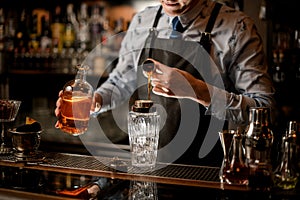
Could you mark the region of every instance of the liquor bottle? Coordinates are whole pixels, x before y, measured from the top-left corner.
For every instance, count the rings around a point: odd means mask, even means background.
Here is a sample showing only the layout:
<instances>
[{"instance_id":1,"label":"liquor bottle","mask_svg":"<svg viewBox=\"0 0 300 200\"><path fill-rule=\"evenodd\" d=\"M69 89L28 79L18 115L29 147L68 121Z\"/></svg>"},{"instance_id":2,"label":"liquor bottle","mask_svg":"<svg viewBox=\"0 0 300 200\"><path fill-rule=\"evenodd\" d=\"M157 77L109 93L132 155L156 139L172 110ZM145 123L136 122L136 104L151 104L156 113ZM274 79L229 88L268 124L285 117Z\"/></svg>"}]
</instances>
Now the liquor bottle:
<instances>
[{"instance_id":1,"label":"liquor bottle","mask_svg":"<svg viewBox=\"0 0 300 200\"><path fill-rule=\"evenodd\" d=\"M64 39L63 37L64 48L74 48L75 40L75 32L78 26L78 22L77 21L76 16L73 10L74 5L70 3L70 4L67 5L67 11L65 24Z\"/></svg>"},{"instance_id":2,"label":"liquor bottle","mask_svg":"<svg viewBox=\"0 0 300 200\"><path fill-rule=\"evenodd\" d=\"M37 14L34 14L30 16L30 33L29 48L30 50L37 51L37 49L38 49L40 45L39 43L40 41L38 31L38 18Z\"/></svg>"},{"instance_id":3,"label":"liquor bottle","mask_svg":"<svg viewBox=\"0 0 300 200\"><path fill-rule=\"evenodd\" d=\"M276 83L281 83L285 81L286 79L286 74L283 68L282 64L284 56L284 53L281 51L274 51L273 54L273 65L272 71L273 81Z\"/></svg>"},{"instance_id":4,"label":"liquor bottle","mask_svg":"<svg viewBox=\"0 0 300 200\"><path fill-rule=\"evenodd\" d=\"M282 189L286 190L295 189L296 185L298 181L299 172L297 170L297 163L296 152L297 154L296 140L297 122L295 121L290 121L289 124L288 130L285 136L282 137L282 148L281 146L283 153L279 164L277 167L274 172L274 178L275 186Z\"/></svg>"},{"instance_id":5,"label":"liquor bottle","mask_svg":"<svg viewBox=\"0 0 300 200\"><path fill-rule=\"evenodd\" d=\"M18 21L18 25L16 29L15 36L15 40L14 44L15 48L18 53L23 53L28 51L28 43L30 38L29 23L29 10L28 10L24 8L21 12L20 17Z\"/></svg>"},{"instance_id":6,"label":"liquor bottle","mask_svg":"<svg viewBox=\"0 0 300 200\"><path fill-rule=\"evenodd\" d=\"M90 39L89 28L88 19L89 21L88 13L88 9L87 4L83 2L80 7L80 10L78 14L78 18L79 28L77 34L78 51L81 52L82 52L88 49L89 47Z\"/></svg>"},{"instance_id":7,"label":"liquor bottle","mask_svg":"<svg viewBox=\"0 0 300 200\"><path fill-rule=\"evenodd\" d=\"M13 68L15 67L14 52L14 46L15 26L15 21L16 17L12 12L8 12L6 16L5 17L5 26L4 30L5 30L3 41L4 47L3 52L4 50L4 54L1 55L4 56L2 61L2 70L1 71L1 66L0 68L0 72L5 69L6 71L11 63L11 68Z\"/></svg>"},{"instance_id":8,"label":"liquor bottle","mask_svg":"<svg viewBox=\"0 0 300 200\"><path fill-rule=\"evenodd\" d=\"M296 134L296 156L297 164L296 167L297 165L297 170L300 174L300 125L299 121L296 121L296 128L295 126Z\"/></svg>"},{"instance_id":9,"label":"liquor bottle","mask_svg":"<svg viewBox=\"0 0 300 200\"><path fill-rule=\"evenodd\" d=\"M89 20L89 28L91 43L91 49L92 49L97 46L97 45L101 43L101 34L103 31L104 30L103 25L103 19L101 14L100 13L100 8L98 5L94 5L92 8L92 12L91 16Z\"/></svg>"},{"instance_id":10,"label":"liquor bottle","mask_svg":"<svg viewBox=\"0 0 300 200\"><path fill-rule=\"evenodd\" d=\"M3 8L0 8L0 75L4 72L6 71L4 66L5 58L4 52L5 50L5 20L3 10ZM1 83L0 85L1 87Z\"/></svg>"},{"instance_id":11,"label":"liquor bottle","mask_svg":"<svg viewBox=\"0 0 300 200\"><path fill-rule=\"evenodd\" d=\"M0 8L0 52L4 50L4 46L5 32L5 19L4 15L3 8Z\"/></svg>"},{"instance_id":12,"label":"liquor bottle","mask_svg":"<svg viewBox=\"0 0 300 200\"><path fill-rule=\"evenodd\" d=\"M5 32L4 48L6 52L13 53L14 48L14 44L15 28L15 17L13 15L9 15L11 16L8 16L6 21L7 21L5 30L6 34Z\"/></svg>"},{"instance_id":13,"label":"liquor bottle","mask_svg":"<svg viewBox=\"0 0 300 200\"><path fill-rule=\"evenodd\" d=\"M52 46L54 53L56 53L60 54L62 50L63 46L63 38L65 27L65 23L61 12L61 8L60 6L56 6L54 15L52 17L51 29L52 35Z\"/></svg>"},{"instance_id":14,"label":"liquor bottle","mask_svg":"<svg viewBox=\"0 0 300 200\"><path fill-rule=\"evenodd\" d=\"M41 60L42 65L45 70L49 70L51 66L51 57L52 41L52 37L50 25L49 17L45 16L42 16L41 19L41 31L40 42Z\"/></svg>"},{"instance_id":15,"label":"liquor bottle","mask_svg":"<svg viewBox=\"0 0 300 200\"><path fill-rule=\"evenodd\" d=\"M112 28L111 27L109 22L110 22L109 18L106 17L104 20L103 25L103 29L104 29L101 35L102 47L102 52L104 53L111 52L113 48L115 42L114 39L116 38L112 36L114 36L114 32Z\"/></svg>"},{"instance_id":16,"label":"liquor bottle","mask_svg":"<svg viewBox=\"0 0 300 200\"><path fill-rule=\"evenodd\" d=\"M77 73L75 79L68 82L64 85L63 90L61 108L61 113L59 117L59 126L61 130L71 135L76 136L84 134L87 131L90 117L90 111L92 102L93 92L93 88L86 80L87 71L89 67L85 65L77 65Z\"/></svg>"},{"instance_id":17,"label":"liquor bottle","mask_svg":"<svg viewBox=\"0 0 300 200\"><path fill-rule=\"evenodd\" d=\"M44 16L41 19L41 32L40 43L41 51L44 53L50 51L52 43L51 36L52 38L51 32L49 19Z\"/></svg>"},{"instance_id":18,"label":"liquor bottle","mask_svg":"<svg viewBox=\"0 0 300 200\"><path fill-rule=\"evenodd\" d=\"M264 191L270 191L273 185L273 176L271 158L271 153L273 141L273 134L272 130L270 126L270 109L266 107L251 107L249 115L249 124L246 133L245 145L246 149L246 164L249 169L249 185L253 190Z\"/></svg>"}]
</instances>

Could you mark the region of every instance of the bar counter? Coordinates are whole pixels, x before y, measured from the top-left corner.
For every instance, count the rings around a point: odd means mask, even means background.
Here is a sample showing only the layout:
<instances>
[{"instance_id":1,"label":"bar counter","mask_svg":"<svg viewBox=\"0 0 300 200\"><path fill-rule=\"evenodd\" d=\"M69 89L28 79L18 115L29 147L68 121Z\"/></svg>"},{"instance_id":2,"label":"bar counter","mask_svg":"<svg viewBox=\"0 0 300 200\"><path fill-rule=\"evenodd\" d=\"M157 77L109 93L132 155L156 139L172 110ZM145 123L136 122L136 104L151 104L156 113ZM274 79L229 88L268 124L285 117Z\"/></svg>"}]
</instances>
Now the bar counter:
<instances>
[{"instance_id":1,"label":"bar counter","mask_svg":"<svg viewBox=\"0 0 300 200\"><path fill-rule=\"evenodd\" d=\"M31 117L40 121L44 130L42 134L37 158L22 161L16 160L13 155L0 155L0 167L1 171L0 188L0 199L26 200L71 199L89 199L86 189L100 177L108 178L109 185L100 192L98 199L118 200L122 199L141 200L135 193L148 194L148 200L175 199L212 199L216 200L249 199L270 199L281 200L300 199L300 187L292 191L282 191L275 189L269 192L253 192L250 187L224 184L220 183L219 176L219 167L185 165L158 163L158 169L150 172L144 173L130 166L130 159L127 154L122 154L119 150L129 151L129 147L126 134L120 131L112 121L113 115L109 112L103 113L96 118L91 118L88 132L78 137L73 137L54 128L56 117L48 115L54 111L40 108L39 112L29 113ZM23 122L25 112L19 112L17 121L10 127L15 127ZM125 118L118 115L113 117ZM43 104L42 100L38 105Z\"/></svg>"},{"instance_id":2,"label":"bar counter","mask_svg":"<svg viewBox=\"0 0 300 200\"><path fill-rule=\"evenodd\" d=\"M0 155L0 162L1 172L0 193L1 199L88 199L86 188L99 177L106 177L109 181L110 185L101 191L98 199L121 199L119 198L111 198L115 195L121 193L122 199L140 199L132 197L132 189L136 183L140 184L144 190L147 185L146 192L149 195L149 190L153 192L152 197L147 199L180 199L188 197L202 197L208 199L300 199L300 192L298 188L292 191L282 191L275 189L269 192L257 192L246 186L231 185L220 183L219 178L219 168L217 167L171 164L157 163L157 169L149 172L143 172L130 166L130 163L128 159L113 158L64 153L39 151L36 158L24 161L16 160L13 155Z\"/></svg>"}]
</instances>

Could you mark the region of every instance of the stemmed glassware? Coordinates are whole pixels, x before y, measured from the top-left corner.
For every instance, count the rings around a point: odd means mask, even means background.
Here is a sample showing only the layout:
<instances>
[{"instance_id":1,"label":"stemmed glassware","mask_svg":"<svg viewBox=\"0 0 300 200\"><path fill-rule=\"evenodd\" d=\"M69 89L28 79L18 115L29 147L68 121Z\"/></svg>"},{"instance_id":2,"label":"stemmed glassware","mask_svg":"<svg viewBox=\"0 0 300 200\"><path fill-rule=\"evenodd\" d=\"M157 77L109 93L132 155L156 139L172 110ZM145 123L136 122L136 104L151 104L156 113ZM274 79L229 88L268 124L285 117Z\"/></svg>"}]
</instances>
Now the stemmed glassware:
<instances>
[{"instance_id":1,"label":"stemmed glassware","mask_svg":"<svg viewBox=\"0 0 300 200\"><path fill-rule=\"evenodd\" d=\"M0 154L10 154L12 151L12 147L7 144L7 131L5 123L12 122L14 121L18 113L20 105L21 105L21 101L15 100L0 99L0 121L2 126L1 133L1 139L2 141L0 149Z\"/></svg>"}]
</instances>

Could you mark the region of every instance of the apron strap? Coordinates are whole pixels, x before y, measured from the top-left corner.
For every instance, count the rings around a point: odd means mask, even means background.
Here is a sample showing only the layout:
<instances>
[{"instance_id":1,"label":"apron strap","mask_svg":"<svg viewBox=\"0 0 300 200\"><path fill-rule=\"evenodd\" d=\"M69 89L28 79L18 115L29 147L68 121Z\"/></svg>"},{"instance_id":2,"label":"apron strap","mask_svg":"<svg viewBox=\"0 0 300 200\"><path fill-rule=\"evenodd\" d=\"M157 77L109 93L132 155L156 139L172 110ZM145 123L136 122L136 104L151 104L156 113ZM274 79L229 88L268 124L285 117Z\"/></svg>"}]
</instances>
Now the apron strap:
<instances>
[{"instance_id":1,"label":"apron strap","mask_svg":"<svg viewBox=\"0 0 300 200\"><path fill-rule=\"evenodd\" d=\"M214 24L220 9L222 6L222 4L217 2L216 2L211 14L211 15L208 22L205 30L202 34L201 38L200 43L208 53L210 53L211 37L211 32L213 28Z\"/></svg>"},{"instance_id":2,"label":"apron strap","mask_svg":"<svg viewBox=\"0 0 300 200\"><path fill-rule=\"evenodd\" d=\"M145 43L145 46L149 48L143 49L148 53L146 53L150 59L151 58L153 57L152 50L153 50L152 47L154 40L154 39L156 36L156 28L159 20L161 16L162 6L160 6L156 14L154 22L152 28L150 29L149 36Z\"/></svg>"},{"instance_id":3,"label":"apron strap","mask_svg":"<svg viewBox=\"0 0 300 200\"><path fill-rule=\"evenodd\" d=\"M202 36L200 40L200 43L207 52L210 53L211 47L211 32L215 23L217 17L220 10L223 4L216 2L211 14L211 15L208 22L205 30L202 34ZM228 122L226 119L224 123L223 129L228 129Z\"/></svg>"},{"instance_id":4,"label":"apron strap","mask_svg":"<svg viewBox=\"0 0 300 200\"><path fill-rule=\"evenodd\" d=\"M200 43L208 53L210 52L211 38L211 32L213 28L215 22L220 9L222 6L222 4L217 2L216 2L211 14L211 15L208 22L205 30L202 34L201 38ZM155 28L156 28L161 15L162 7L161 5L158 10L152 27ZM152 53L151 51L150 54Z\"/></svg>"},{"instance_id":5,"label":"apron strap","mask_svg":"<svg viewBox=\"0 0 300 200\"><path fill-rule=\"evenodd\" d=\"M159 20L161 16L162 6L160 6L157 12L154 22L152 27L155 28L156 28Z\"/></svg>"}]
</instances>

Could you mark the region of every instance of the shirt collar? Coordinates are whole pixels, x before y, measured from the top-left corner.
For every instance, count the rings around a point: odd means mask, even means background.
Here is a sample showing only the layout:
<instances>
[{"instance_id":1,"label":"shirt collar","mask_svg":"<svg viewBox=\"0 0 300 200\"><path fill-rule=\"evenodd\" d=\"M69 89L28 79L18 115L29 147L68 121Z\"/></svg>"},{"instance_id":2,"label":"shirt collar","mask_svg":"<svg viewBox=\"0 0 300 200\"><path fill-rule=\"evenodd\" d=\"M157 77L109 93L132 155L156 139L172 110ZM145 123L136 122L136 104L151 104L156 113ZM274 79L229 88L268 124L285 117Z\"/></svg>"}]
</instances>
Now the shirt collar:
<instances>
[{"instance_id":1,"label":"shirt collar","mask_svg":"<svg viewBox=\"0 0 300 200\"><path fill-rule=\"evenodd\" d=\"M182 15L178 16L179 18L179 20L184 28L190 24L200 13L202 10L204 6L207 2L207 0L199 0L195 6L190 10ZM171 24L174 17L170 17L170 24Z\"/></svg>"}]
</instances>

